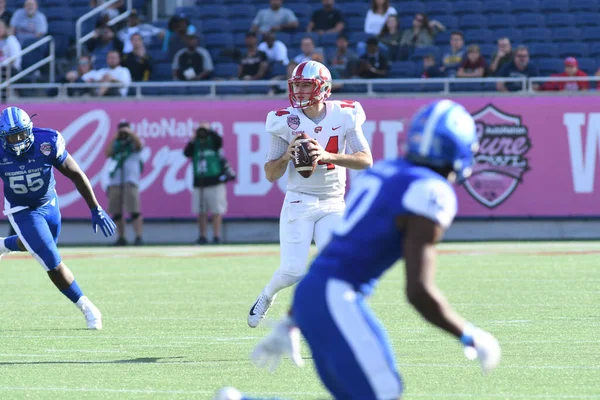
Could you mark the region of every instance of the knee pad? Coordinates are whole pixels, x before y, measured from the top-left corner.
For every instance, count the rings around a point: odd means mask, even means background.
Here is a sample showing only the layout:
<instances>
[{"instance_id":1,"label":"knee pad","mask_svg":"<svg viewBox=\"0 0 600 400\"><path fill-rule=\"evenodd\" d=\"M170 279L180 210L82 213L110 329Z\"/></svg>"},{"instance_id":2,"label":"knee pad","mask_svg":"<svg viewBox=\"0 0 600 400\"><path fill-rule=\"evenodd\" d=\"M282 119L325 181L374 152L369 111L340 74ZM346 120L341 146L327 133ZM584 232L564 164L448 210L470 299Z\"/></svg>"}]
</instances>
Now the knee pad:
<instances>
[{"instance_id":1,"label":"knee pad","mask_svg":"<svg viewBox=\"0 0 600 400\"><path fill-rule=\"evenodd\" d=\"M141 215L142 214L138 212L136 213L132 213L131 216L131 220L134 221L140 217Z\"/></svg>"},{"instance_id":2,"label":"knee pad","mask_svg":"<svg viewBox=\"0 0 600 400\"><path fill-rule=\"evenodd\" d=\"M122 216L121 214L114 214L113 219L112 217L113 221L117 222L121 220Z\"/></svg>"}]
</instances>

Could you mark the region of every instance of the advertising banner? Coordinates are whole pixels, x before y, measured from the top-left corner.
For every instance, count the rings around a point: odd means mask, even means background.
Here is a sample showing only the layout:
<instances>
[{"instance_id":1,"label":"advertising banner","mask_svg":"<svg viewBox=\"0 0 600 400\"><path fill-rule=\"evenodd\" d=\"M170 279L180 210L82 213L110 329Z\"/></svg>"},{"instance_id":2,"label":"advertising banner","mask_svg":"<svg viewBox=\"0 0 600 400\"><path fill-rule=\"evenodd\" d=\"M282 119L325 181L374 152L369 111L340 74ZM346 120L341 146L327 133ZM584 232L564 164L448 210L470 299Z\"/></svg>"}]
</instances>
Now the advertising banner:
<instances>
[{"instance_id":1,"label":"advertising banner","mask_svg":"<svg viewBox=\"0 0 600 400\"><path fill-rule=\"evenodd\" d=\"M287 100L271 100L155 101L58 103L30 103L22 106L30 115L35 113L34 125L60 130L67 141L67 148L88 175L102 204L106 205L105 190L111 166L104 153L106 145L115 134L117 125L122 120L128 120L146 144L141 156L145 162L140 188L142 195L142 210L146 218L191 218L192 165L182 152L200 122L207 121L223 138L224 153L238 174L237 180L227 184L229 206L226 218L278 218L286 182L286 177L273 184L266 179L263 166L271 138L265 131L265 118L269 111L288 106ZM600 168L600 114L594 97L473 97L455 98L471 112L476 121L481 145L474 174L465 184L456 188L459 201L459 217L545 217L600 216L600 177L596 178L595 171ZM386 98L382 99L360 99L367 116L363 129L376 160L397 157L400 153L411 116L432 98ZM63 218L88 218L90 213L71 182L55 171ZM355 173L350 172L349 185Z\"/></svg>"}]
</instances>

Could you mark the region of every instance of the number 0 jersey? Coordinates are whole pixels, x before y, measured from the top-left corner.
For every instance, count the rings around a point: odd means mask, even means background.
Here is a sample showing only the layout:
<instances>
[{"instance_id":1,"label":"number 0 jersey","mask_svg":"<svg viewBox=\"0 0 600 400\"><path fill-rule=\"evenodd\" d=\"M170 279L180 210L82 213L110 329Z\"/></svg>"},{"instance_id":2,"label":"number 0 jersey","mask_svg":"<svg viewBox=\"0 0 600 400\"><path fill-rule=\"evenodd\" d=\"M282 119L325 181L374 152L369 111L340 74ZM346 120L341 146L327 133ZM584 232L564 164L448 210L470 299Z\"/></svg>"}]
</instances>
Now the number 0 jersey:
<instances>
[{"instance_id":1,"label":"number 0 jersey","mask_svg":"<svg viewBox=\"0 0 600 400\"><path fill-rule=\"evenodd\" d=\"M4 214L10 214L25 208L36 208L50 201L55 195L55 181L53 173L53 167L58 167L63 164L68 154L65 148L65 140L57 130L33 127L34 143L28 151L18 156L15 154L0 147L0 174L3 180L5 201Z\"/></svg>"},{"instance_id":2,"label":"number 0 jersey","mask_svg":"<svg viewBox=\"0 0 600 400\"><path fill-rule=\"evenodd\" d=\"M339 154L346 152L346 138L348 134L358 131L362 137L362 126L366 118L364 111L359 102L347 101L325 101L327 116L317 124L305 115L302 110L290 107L270 112L267 117L266 124L266 130L269 134L279 137L289 144L294 140L297 135L304 133L317 140L327 152ZM294 165L290 162L288 166L288 179L287 190L319 196L332 197L343 197L345 192L346 176L346 168L331 164L319 163L314 172L309 178L305 178L295 171Z\"/></svg>"},{"instance_id":3,"label":"number 0 jersey","mask_svg":"<svg viewBox=\"0 0 600 400\"><path fill-rule=\"evenodd\" d=\"M403 234L396 226L396 217L403 215L419 215L429 219L445 228L449 227L457 211L457 202L454 190L446 178L428 168L414 165L402 159L377 162L373 168L362 173L354 181L346 199L347 205L343 219L334 231L332 239L314 261L309 272L337 278L353 284L357 290L371 284L404 255Z\"/></svg>"}]
</instances>

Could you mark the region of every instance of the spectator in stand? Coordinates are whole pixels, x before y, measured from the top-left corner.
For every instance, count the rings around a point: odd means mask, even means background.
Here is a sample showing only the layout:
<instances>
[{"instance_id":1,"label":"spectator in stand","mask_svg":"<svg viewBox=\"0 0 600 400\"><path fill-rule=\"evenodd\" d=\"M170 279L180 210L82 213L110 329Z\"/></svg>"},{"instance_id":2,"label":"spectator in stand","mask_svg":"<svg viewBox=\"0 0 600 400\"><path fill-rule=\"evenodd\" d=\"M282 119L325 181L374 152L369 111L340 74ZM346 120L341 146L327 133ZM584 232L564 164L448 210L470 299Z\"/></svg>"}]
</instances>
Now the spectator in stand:
<instances>
[{"instance_id":1,"label":"spectator in stand","mask_svg":"<svg viewBox=\"0 0 600 400\"><path fill-rule=\"evenodd\" d=\"M268 71L269 65L267 55L257 48L257 37L255 32L247 32L245 37L246 53L240 62L239 67L238 78L241 80L259 80L264 79Z\"/></svg>"},{"instance_id":2,"label":"spectator in stand","mask_svg":"<svg viewBox=\"0 0 600 400\"><path fill-rule=\"evenodd\" d=\"M178 80L193 81L209 79L214 69L213 61L209 52L204 48L199 46L199 42L198 37L194 34L186 36L186 48L180 50L175 54L172 66L173 76L173 80Z\"/></svg>"},{"instance_id":3,"label":"spectator in stand","mask_svg":"<svg viewBox=\"0 0 600 400\"><path fill-rule=\"evenodd\" d=\"M0 19L0 65L1 73L5 75L7 63L5 60L20 53L22 49L21 45L15 37L9 33L9 30L4 20ZM10 66L10 76L13 76L21 70L21 64L22 58L19 57L8 63ZM0 82L8 78L8 76L0 76Z\"/></svg>"},{"instance_id":4,"label":"spectator in stand","mask_svg":"<svg viewBox=\"0 0 600 400\"><path fill-rule=\"evenodd\" d=\"M107 8L103 10L102 15L107 15L109 19L114 18L120 14L120 10L119 9L125 5L125 0L119 0L111 5ZM90 8L94 8L106 3L107 0L90 0Z\"/></svg>"},{"instance_id":5,"label":"spectator in stand","mask_svg":"<svg viewBox=\"0 0 600 400\"><path fill-rule=\"evenodd\" d=\"M396 9L389 4L389 0L371 0L371 6L367 13L365 18L364 31L366 33L373 36L378 36L381 32L387 20L390 15L397 15Z\"/></svg>"},{"instance_id":6,"label":"spectator in stand","mask_svg":"<svg viewBox=\"0 0 600 400\"><path fill-rule=\"evenodd\" d=\"M545 82L542 86L542 90L557 91L582 91L590 89L589 81L585 80L586 81L576 81L568 82L564 81L560 82ZM563 77L587 77L588 75L583 71L578 68L578 62L576 58L572 57L567 57L564 62L565 67L563 73L553 74L550 76Z\"/></svg>"},{"instance_id":7,"label":"spectator in stand","mask_svg":"<svg viewBox=\"0 0 600 400\"><path fill-rule=\"evenodd\" d=\"M307 36L301 39L301 49L302 53L296 56L288 65L288 76L290 76L296 66L301 63L305 61L315 60L315 54L322 53L316 50L315 44L311 36Z\"/></svg>"},{"instance_id":8,"label":"spectator in stand","mask_svg":"<svg viewBox=\"0 0 600 400\"><path fill-rule=\"evenodd\" d=\"M45 15L38 10L38 5L36 0L26 0L24 4L24 8L15 11L10 21L10 27L12 28L17 39L22 43L26 40L39 38L47 34L48 30L48 23Z\"/></svg>"},{"instance_id":9,"label":"spectator in stand","mask_svg":"<svg viewBox=\"0 0 600 400\"><path fill-rule=\"evenodd\" d=\"M192 25L190 23L185 14L180 14L171 17L168 24L168 27L163 44L163 51L168 53L168 58L173 59L176 53L180 50L186 47L185 38L187 34L196 34L196 28Z\"/></svg>"},{"instance_id":10,"label":"spectator in stand","mask_svg":"<svg viewBox=\"0 0 600 400\"><path fill-rule=\"evenodd\" d=\"M98 70L91 70L80 78L85 82L90 83L100 82L109 84L111 85L102 85L97 92L98 96L119 96L126 97L131 80L131 75L128 69L120 65L121 61L119 51L112 50L107 53L106 60L107 68L103 68ZM120 88L112 85L117 83L120 83Z\"/></svg>"},{"instance_id":11,"label":"spectator in stand","mask_svg":"<svg viewBox=\"0 0 600 400\"><path fill-rule=\"evenodd\" d=\"M446 77L442 67L437 64L434 54L428 54L423 57L423 71L420 78L437 78Z\"/></svg>"},{"instance_id":12,"label":"spectator in stand","mask_svg":"<svg viewBox=\"0 0 600 400\"><path fill-rule=\"evenodd\" d=\"M347 37L344 33L337 36L336 45L336 51L329 59L329 67L330 71L336 71L342 79L347 79L356 76L358 64L358 57L354 51L349 48L349 42Z\"/></svg>"},{"instance_id":13,"label":"spectator in stand","mask_svg":"<svg viewBox=\"0 0 600 400\"><path fill-rule=\"evenodd\" d=\"M529 60L529 52L526 46L521 45L517 47L514 52L514 56L512 61L504 65L500 71L499 69L497 76L500 77L534 77L539 76L538 69ZM509 91L518 91L523 89L521 82L509 82L505 83L500 81L496 83L498 91L506 92ZM538 91L539 85L537 84L533 84L533 89Z\"/></svg>"},{"instance_id":14,"label":"spectator in stand","mask_svg":"<svg viewBox=\"0 0 600 400\"><path fill-rule=\"evenodd\" d=\"M506 64L512 61L513 57L512 48L510 40L507 37L503 37L497 40L498 49L493 55L491 59L492 60L489 66L489 75L493 76Z\"/></svg>"},{"instance_id":15,"label":"spectator in stand","mask_svg":"<svg viewBox=\"0 0 600 400\"><path fill-rule=\"evenodd\" d=\"M457 72L456 76L462 78L477 78L484 77L486 73L486 63L484 58L481 54L480 49L478 45L473 44L467 47L467 55L463 60Z\"/></svg>"},{"instance_id":16,"label":"spectator in stand","mask_svg":"<svg viewBox=\"0 0 600 400\"><path fill-rule=\"evenodd\" d=\"M344 23L341 11L335 7L335 0L322 0L322 8L313 12L311 19L307 26L307 32L315 32L320 35L323 34L338 34L344 30Z\"/></svg>"},{"instance_id":17,"label":"spectator in stand","mask_svg":"<svg viewBox=\"0 0 600 400\"><path fill-rule=\"evenodd\" d=\"M267 32L262 35L263 42L258 45L258 50L259 50L265 53L270 64L279 63L285 66L289 65L288 51L287 47L284 43L279 40L276 40L276 34L272 32Z\"/></svg>"},{"instance_id":18,"label":"spectator in stand","mask_svg":"<svg viewBox=\"0 0 600 400\"><path fill-rule=\"evenodd\" d=\"M372 37L367 40L367 52L360 59L359 70L358 75L362 78L383 78L387 76L389 72L389 67L387 58L380 50L378 40L377 38Z\"/></svg>"},{"instance_id":19,"label":"spectator in stand","mask_svg":"<svg viewBox=\"0 0 600 400\"><path fill-rule=\"evenodd\" d=\"M298 20L293 11L282 6L283 0L269 0L270 8L259 10L252 23L251 30L255 32L258 31L262 33L267 32L287 31L288 32L295 31L299 24Z\"/></svg>"},{"instance_id":20,"label":"spectator in stand","mask_svg":"<svg viewBox=\"0 0 600 400\"><path fill-rule=\"evenodd\" d=\"M7 27L10 26L10 21L13 13L6 9L6 0L0 0L0 20L4 21Z\"/></svg>"},{"instance_id":21,"label":"spectator in stand","mask_svg":"<svg viewBox=\"0 0 600 400\"><path fill-rule=\"evenodd\" d=\"M422 13L417 13L414 18L412 24L412 28L403 31L400 43L402 58L405 59L414 51L414 48L428 47L433 45L434 36L440 32L446 30L445 26L435 19L430 21L426 15Z\"/></svg>"},{"instance_id":22,"label":"spectator in stand","mask_svg":"<svg viewBox=\"0 0 600 400\"><path fill-rule=\"evenodd\" d=\"M465 52L464 45L464 38L462 32L456 31L451 33L450 42L450 49L444 54L442 59L443 63L444 73L449 77L454 77L457 71L463 60Z\"/></svg>"},{"instance_id":23,"label":"spectator in stand","mask_svg":"<svg viewBox=\"0 0 600 400\"><path fill-rule=\"evenodd\" d=\"M112 28L106 24L106 21L100 21L94 31L94 36L86 42L87 49L95 58L96 67L101 67L105 66L104 61L106 58L106 54L110 51L116 51L120 53L122 52L123 44L116 36Z\"/></svg>"},{"instance_id":24,"label":"spectator in stand","mask_svg":"<svg viewBox=\"0 0 600 400\"><path fill-rule=\"evenodd\" d=\"M88 55L82 55L79 59L76 68L71 70L66 73L62 83L82 83L84 82L82 78L83 76L92 70L92 58ZM92 93L89 88L69 88L67 90L69 96L80 96Z\"/></svg>"},{"instance_id":25,"label":"spectator in stand","mask_svg":"<svg viewBox=\"0 0 600 400\"><path fill-rule=\"evenodd\" d=\"M399 24L397 15L390 15L387 20L381 32L378 36L380 43L386 46L388 57L389 55L390 60L395 61L402 59L406 59L406 55L403 56L401 53L401 48L400 44L402 37L402 33L399 29Z\"/></svg>"},{"instance_id":26,"label":"spectator in stand","mask_svg":"<svg viewBox=\"0 0 600 400\"><path fill-rule=\"evenodd\" d=\"M123 48L123 53L129 53L133 51L131 36L136 33L140 34L145 45L150 45L153 37L157 37L159 40L163 40L165 36L164 30L147 23L141 24L137 10L132 9L127 21L127 26L118 32L118 37L124 45Z\"/></svg>"},{"instance_id":27,"label":"spectator in stand","mask_svg":"<svg viewBox=\"0 0 600 400\"><path fill-rule=\"evenodd\" d=\"M150 56L147 52L141 34L139 33L134 33L130 38L132 45L132 51L123 55L121 65L127 68L130 72L133 81L139 82L140 81L148 81L152 72L152 60Z\"/></svg>"}]
</instances>

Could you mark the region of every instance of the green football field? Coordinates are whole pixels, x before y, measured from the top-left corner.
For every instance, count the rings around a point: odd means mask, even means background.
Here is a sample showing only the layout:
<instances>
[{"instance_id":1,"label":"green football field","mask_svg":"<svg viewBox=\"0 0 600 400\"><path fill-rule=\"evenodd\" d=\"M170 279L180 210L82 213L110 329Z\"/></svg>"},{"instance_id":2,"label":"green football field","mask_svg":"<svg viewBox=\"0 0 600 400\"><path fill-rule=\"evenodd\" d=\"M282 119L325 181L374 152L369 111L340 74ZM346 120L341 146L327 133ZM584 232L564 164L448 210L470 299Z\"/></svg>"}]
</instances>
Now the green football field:
<instances>
[{"instance_id":1,"label":"green football field","mask_svg":"<svg viewBox=\"0 0 600 400\"><path fill-rule=\"evenodd\" d=\"M269 331L264 327L249 329L245 321L248 310L278 264L278 247L273 245L248 246L109 248L62 248L64 259L73 271L84 292L104 313L104 331L86 331L83 315L53 287L42 268L26 254L10 255L1 260L0 299L0 399L149 399L210 399L218 388L231 385L249 394L294 399L328 399L309 361L304 369L297 369L286 359L274 374L253 367L248 357L254 345ZM441 244L437 282L457 310L471 321L496 335L504 351L501 365L491 376L483 377L477 363L466 360L459 342L424 323L405 301L401 264L386 275L370 303L388 330L405 383L405 399L600 399L600 245L596 242L568 243L507 243ZM282 293L268 316L275 319L287 310L291 289ZM303 356L309 360L308 348L303 347Z\"/></svg>"}]
</instances>

